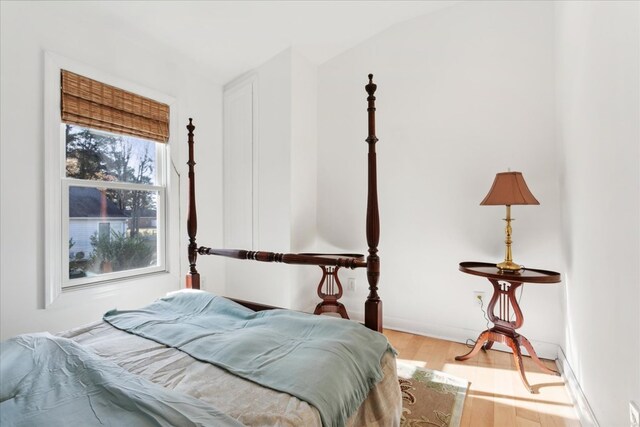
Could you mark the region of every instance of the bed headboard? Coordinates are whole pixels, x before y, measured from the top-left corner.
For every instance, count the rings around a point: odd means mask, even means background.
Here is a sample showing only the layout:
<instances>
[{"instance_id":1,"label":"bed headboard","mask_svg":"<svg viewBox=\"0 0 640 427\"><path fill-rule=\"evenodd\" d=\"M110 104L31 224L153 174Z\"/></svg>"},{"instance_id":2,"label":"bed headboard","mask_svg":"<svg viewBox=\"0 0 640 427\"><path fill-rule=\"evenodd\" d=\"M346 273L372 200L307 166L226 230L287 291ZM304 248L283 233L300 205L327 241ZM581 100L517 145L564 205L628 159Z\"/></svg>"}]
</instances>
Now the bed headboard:
<instances>
[{"instance_id":1,"label":"bed headboard","mask_svg":"<svg viewBox=\"0 0 640 427\"><path fill-rule=\"evenodd\" d=\"M196 242L197 220L195 194L194 127L191 117L187 126L188 133L189 161L188 159L189 197L187 225L189 240L188 250L189 270L186 279L186 288L200 289L200 276L196 267L197 255L216 255L239 259L292 264L321 265L351 268L366 268L369 287L369 293L365 302L364 313L364 323L368 328L381 332L383 327L382 322L382 302L378 294L378 285L380 273L380 258L378 254L378 248L380 232L377 187L377 171L376 144L378 140L375 129L375 93L377 86L373 81L373 74L368 74L369 83L364 87L367 93L368 133L366 140L368 147L368 163L366 230L366 236L368 247L368 254L365 262L362 258L348 257L341 258L313 256L309 254L292 254L234 249L214 249L202 246L198 247ZM273 307L251 302L235 300L253 310L269 309Z\"/></svg>"}]
</instances>

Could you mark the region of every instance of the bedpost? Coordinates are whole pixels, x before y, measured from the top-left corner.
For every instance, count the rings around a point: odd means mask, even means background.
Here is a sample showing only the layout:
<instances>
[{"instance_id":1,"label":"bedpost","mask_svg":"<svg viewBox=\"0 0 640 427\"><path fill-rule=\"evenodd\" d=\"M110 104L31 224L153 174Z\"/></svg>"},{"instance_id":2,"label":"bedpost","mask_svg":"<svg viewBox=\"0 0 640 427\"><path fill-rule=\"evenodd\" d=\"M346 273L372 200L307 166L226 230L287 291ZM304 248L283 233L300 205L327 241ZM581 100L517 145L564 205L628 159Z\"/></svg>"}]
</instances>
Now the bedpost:
<instances>
[{"instance_id":1,"label":"bedpost","mask_svg":"<svg viewBox=\"0 0 640 427\"><path fill-rule=\"evenodd\" d=\"M378 140L375 134L375 92L378 86L373 83L373 74L368 74L369 82L365 87L368 97L368 136L365 141L369 144L368 159L368 192L366 222L366 230L367 242L369 247L368 252L366 269L370 292L365 303L365 326L382 333L382 302L377 292L380 272L380 258L377 256L380 230L377 191L377 172L375 144Z\"/></svg>"},{"instance_id":2,"label":"bedpost","mask_svg":"<svg viewBox=\"0 0 640 427\"><path fill-rule=\"evenodd\" d=\"M200 276L196 269L197 251L196 237L197 227L197 220L195 194L195 179L194 168L195 164L194 157L194 145L193 132L195 127L192 123L192 118L189 118L189 123L186 127L188 130L188 169L189 191L188 210L187 227L189 239L188 252L188 257L190 269L186 277L186 288L200 289Z\"/></svg>"}]
</instances>

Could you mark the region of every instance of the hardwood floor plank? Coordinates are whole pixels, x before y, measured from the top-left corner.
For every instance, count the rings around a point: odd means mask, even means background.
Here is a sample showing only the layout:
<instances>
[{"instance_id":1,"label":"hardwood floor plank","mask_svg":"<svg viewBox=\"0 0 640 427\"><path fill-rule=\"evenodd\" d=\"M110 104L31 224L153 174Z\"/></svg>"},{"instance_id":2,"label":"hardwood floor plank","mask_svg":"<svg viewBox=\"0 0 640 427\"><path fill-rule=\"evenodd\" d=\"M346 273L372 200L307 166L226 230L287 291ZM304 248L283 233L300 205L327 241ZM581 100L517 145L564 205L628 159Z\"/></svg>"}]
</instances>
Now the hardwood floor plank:
<instances>
[{"instance_id":1,"label":"hardwood floor plank","mask_svg":"<svg viewBox=\"0 0 640 427\"><path fill-rule=\"evenodd\" d=\"M514 398L519 395L518 390L518 384L514 385L512 371L508 368L502 367L503 363L495 365L491 363L486 369L493 373L494 379L494 387L495 393L494 397L495 407L494 411L495 415L496 425L513 426L517 425L516 416L517 418L518 401ZM494 352L489 350L487 357L491 358Z\"/></svg>"},{"instance_id":2,"label":"hardwood floor plank","mask_svg":"<svg viewBox=\"0 0 640 427\"><path fill-rule=\"evenodd\" d=\"M517 417L514 426L519 427L540 427L540 423L529 420L529 419Z\"/></svg>"},{"instance_id":3,"label":"hardwood floor plank","mask_svg":"<svg viewBox=\"0 0 640 427\"><path fill-rule=\"evenodd\" d=\"M467 393L460 424L463 427L497 427L510 426L533 427L580 427L579 421L562 378L542 372L538 366L527 356L522 359L527 378L536 393L530 393L523 384L511 353L497 350L481 351L474 357L465 361L456 361L454 357L467 353L470 349L465 344L386 329L385 334L402 359L426 362L426 368L438 370L466 379L471 383ZM545 366L557 371L556 362L542 359Z\"/></svg>"}]
</instances>

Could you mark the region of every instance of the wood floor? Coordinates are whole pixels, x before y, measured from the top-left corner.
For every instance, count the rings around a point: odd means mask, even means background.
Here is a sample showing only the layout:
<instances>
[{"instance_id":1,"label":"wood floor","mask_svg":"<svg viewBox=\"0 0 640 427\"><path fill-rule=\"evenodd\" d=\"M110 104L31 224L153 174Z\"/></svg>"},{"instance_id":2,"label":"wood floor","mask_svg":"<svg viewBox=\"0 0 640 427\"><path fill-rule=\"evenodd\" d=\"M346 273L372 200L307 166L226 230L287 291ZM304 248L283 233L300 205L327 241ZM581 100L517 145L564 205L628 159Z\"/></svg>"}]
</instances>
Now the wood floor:
<instances>
[{"instance_id":1,"label":"wood floor","mask_svg":"<svg viewBox=\"0 0 640 427\"><path fill-rule=\"evenodd\" d=\"M425 367L445 372L470 381L461 421L461 427L510 426L526 427L567 426L580 426L577 415L572 404L562 377L542 373L529 357L524 357L524 364L528 381L537 393L531 394L524 387L511 354L496 350L482 351L475 357L463 362L456 361L453 357L467 353L469 349L464 344L385 329L384 333L399 354L397 358L408 360L425 362ZM553 361L543 360L551 369L558 370Z\"/></svg>"}]
</instances>

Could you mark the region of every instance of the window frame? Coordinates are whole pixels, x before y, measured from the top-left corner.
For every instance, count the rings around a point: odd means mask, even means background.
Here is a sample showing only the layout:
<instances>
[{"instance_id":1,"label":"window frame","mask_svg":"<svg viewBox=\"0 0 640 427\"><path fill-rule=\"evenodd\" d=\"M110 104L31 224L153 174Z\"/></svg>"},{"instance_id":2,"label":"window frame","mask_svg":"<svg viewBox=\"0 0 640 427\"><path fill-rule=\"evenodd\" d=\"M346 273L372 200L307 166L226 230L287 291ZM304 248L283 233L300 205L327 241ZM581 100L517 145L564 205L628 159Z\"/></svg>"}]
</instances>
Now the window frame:
<instances>
[{"instance_id":1,"label":"window frame","mask_svg":"<svg viewBox=\"0 0 640 427\"><path fill-rule=\"evenodd\" d=\"M177 277L180 270L180 261L177 245L180 220L176 213L179 209L179 177L175 163L179 150L171 150L177 127L177 115L176 100L172 97L123 79L112 76L88 66L50 52L44 52L44 163L45 257L44 309L54 303L63 293L91 288L110 293L117 292L117 286L153 274L172 274ZM68 206L68 186L106 187L130 189L131 184L73 179L66 177L66 142L64 136L64 124L61 119L60 104L60 73L62 69L70 71L169 105L170 110L169 139L157 153L165 153L157 158L157 175L161 179L154 185L145 186L145 190L158 191L158 247L163 251L162 261L158 266L110 273L78 283L76 278L70 284L68 238L69 229ZM164 197L160 197L160 192L164 192Z\"/></svg>"}]
</instances>

